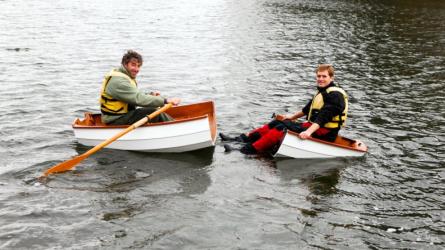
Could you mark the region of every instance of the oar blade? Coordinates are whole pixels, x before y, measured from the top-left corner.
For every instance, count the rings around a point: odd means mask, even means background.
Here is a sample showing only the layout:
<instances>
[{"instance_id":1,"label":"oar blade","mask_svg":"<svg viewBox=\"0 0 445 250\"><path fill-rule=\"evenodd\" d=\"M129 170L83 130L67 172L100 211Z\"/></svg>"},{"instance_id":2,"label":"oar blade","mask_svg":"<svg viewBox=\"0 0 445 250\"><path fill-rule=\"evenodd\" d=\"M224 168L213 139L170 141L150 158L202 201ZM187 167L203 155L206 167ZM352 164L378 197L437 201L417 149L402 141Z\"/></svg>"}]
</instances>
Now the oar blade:
<instances>
[{"instance_id":1,"label":"oar blade","mask_svg":"<svg viewBox=\"0 0 445 250\"><path fill-rule=\"evenodd\" d=\"M44 172L44 176L48 176L50 174L63 172L67 171L71 169L76 165L87 157L87 155L81 155L77 157L76 157L61 163L57 165L52 167Z\"/></svg>"}]
</instances>

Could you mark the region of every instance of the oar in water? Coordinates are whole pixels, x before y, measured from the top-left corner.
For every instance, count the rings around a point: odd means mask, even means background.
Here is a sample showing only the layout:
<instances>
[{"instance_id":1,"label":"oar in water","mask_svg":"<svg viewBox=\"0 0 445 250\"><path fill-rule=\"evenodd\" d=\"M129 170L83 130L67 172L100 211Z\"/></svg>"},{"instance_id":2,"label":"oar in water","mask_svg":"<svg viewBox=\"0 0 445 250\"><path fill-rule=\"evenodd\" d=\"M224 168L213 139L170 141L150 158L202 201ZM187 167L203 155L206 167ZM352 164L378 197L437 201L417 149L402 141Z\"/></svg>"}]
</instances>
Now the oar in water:
<instances>
[{"instance_id":1,"label":"oar in water","mask_svg":"<svg viewBox=\"0 0 445 250\"><path fill-rule=\"evenodd\" d=\"M171 103L165 105L161 108L140 120L130 126L124 130L120 132L111 138L97 145L83 154L74 158L61 163L45 171L42 177L45 177L53 173L68 171L80 162L91 155L110 144L131 131L139 127L155 117L161 113L172 107Z\"/></svg>"}]
</instances>

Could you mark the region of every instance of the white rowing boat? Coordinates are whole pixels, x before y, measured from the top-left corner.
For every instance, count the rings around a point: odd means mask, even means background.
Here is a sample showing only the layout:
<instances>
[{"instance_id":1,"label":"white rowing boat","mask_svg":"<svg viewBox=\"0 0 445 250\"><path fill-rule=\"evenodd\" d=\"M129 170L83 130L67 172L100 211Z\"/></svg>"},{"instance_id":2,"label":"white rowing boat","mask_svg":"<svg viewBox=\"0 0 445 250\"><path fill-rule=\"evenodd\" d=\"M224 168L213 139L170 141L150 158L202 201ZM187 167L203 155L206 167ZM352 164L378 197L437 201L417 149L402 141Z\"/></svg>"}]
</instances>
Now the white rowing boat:
<instances>
[{"instance_id":1,"label":"white rowing boat","mask_svg":"<svg viewBox=\"0 0 445 250\"><path fill-rule=\"evenodd\" d=\"M301 158L323 158L346 157L362 157L367 151L367 146L363 142L346 138L338 135L335 142L329 142L313 138L309 138L305 140L299 138L297 133L290 131L288 131L285 136L282 143L273 157L287 157L300 159Z\"/></svg>"},{"instance_id":2,"label":"white rowing boat","mask_svg":"<svg viewBox=\"0 0 445 250\"><path fill-rule=\"evenodd\" d=\"M173 117L174 121L158 123L149 123L137 128L108 145L107 148L123 150L150 152L185 152L213 146L215 145L217 131L215 110L213 101L179 106L171 108L165 112ZM106 125L101 122L100 114L85 113L84 119L76 119L73 124L74 133L79 143L88 146L95 146L117 134L128 126Z\"/></svg>"}]
</instances>

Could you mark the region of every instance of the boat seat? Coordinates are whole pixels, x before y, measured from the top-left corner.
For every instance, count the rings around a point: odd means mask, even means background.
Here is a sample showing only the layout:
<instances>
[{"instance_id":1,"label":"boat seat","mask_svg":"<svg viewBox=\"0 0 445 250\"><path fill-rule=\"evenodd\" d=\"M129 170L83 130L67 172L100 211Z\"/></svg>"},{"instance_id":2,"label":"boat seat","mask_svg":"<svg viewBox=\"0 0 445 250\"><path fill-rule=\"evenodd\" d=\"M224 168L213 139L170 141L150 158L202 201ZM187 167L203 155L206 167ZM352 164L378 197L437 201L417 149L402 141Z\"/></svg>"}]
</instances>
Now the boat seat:
<instances>
[{"instance_id":1,"label":"boat seat","mask_svg":"<svg viewBox=\"0 0 445 250\"><path fill-rule=\"evenodd\" d=\"M353 146L356 142L356 141L351 139L340 136L337 136L335 141L333 142L336 144L347 146L349 147Z\"/></svg>"}]
</instances>

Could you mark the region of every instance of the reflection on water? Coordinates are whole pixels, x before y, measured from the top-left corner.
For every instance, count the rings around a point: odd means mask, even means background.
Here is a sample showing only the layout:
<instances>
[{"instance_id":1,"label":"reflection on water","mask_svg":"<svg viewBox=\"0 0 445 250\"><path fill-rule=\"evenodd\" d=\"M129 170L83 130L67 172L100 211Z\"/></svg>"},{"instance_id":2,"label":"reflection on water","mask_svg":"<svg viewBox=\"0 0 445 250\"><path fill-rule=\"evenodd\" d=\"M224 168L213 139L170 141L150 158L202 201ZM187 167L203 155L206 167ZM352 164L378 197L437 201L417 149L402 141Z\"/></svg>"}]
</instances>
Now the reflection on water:
<instances>
[{"instance_id":1,"label":"reflection on water","mask_svg":"<svg viewBox=\"0 0 445 250\"><path fill-rule=\"evenodd\" d=\"M134 189L152 185L157 182L161 182L167 179L175 183L174 190L165 191L185 195L204 192L210 183L210 179L206 173L207 168L212 162L214 147L208 148L187 153L173 154L152 154L106 149L101 150L101 154L95 154L84 161L82 165L69 173L59 174L54 177L50 176L46 184L49 187L54 188L86 190L97 192L128 192ZM76 143L76 150L79 155L84 153L91 148ZM157 187L155 187L156 192L164 192Z\"/></svg>"},{"instance_id":2,"label":"reflection on water","mask_svg":"<svg viewBox=\"0 0 445 250\"><path fill-rule=\"evenodd\" d=\"M334 194L336 191L336 186L338 182L342 168L346 168L349 164L347 160L343 159L320 160L320 159L285 159L276 161L276 166L278 170L278 174L283 181L287 181L298 180L308 187L311 193L318 195L325 195Z\"/></svg>"}]
</instances>

